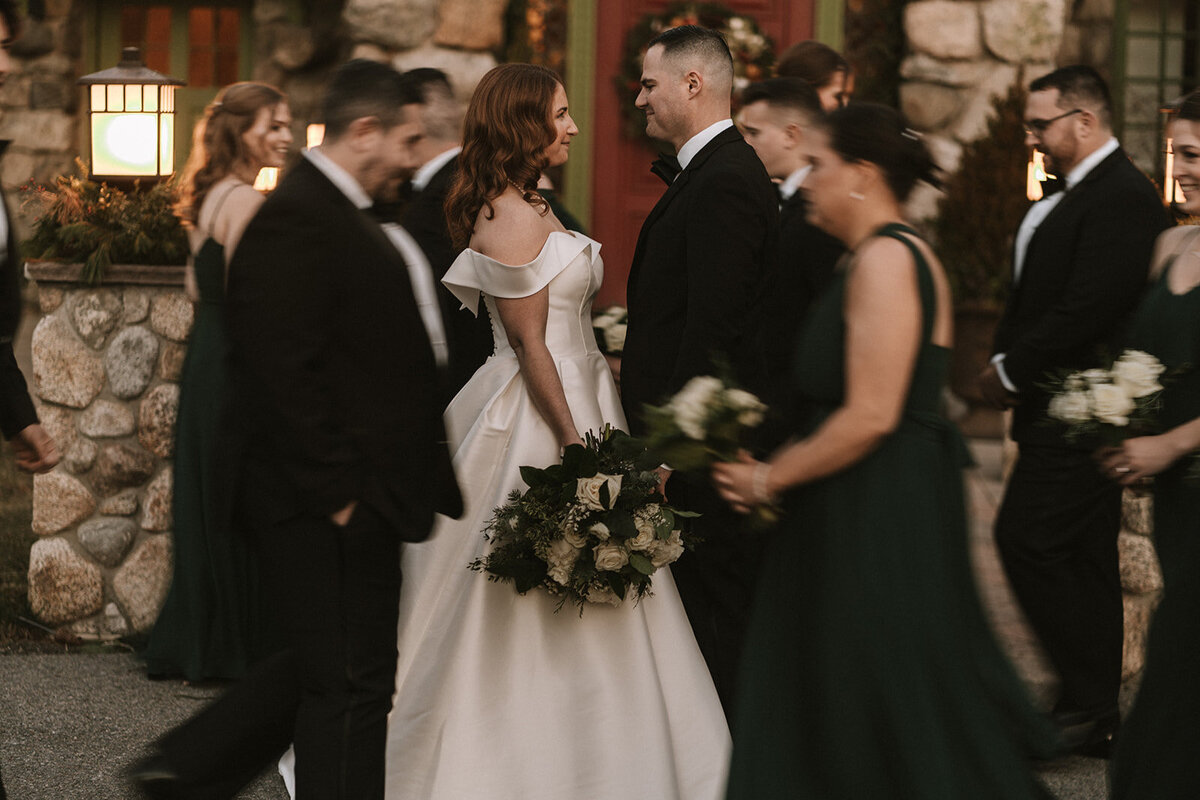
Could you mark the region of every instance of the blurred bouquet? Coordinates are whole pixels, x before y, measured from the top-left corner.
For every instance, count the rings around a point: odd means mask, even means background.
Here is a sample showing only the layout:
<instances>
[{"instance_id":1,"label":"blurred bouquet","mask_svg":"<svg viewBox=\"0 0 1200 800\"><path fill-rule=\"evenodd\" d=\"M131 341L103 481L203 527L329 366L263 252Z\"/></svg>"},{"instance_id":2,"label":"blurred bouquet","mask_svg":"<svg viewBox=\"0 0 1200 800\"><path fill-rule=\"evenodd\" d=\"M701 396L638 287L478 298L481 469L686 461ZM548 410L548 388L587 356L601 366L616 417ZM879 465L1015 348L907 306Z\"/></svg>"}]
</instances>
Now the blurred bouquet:
<instances>
[{"instance_id":1,"label":"blurred bouquet","mask_svg":"<svg viewBox=\"0 0 1200 800\"><path fill-rule=\"evenodd\" d=\"M660 568L677 560L688 544L679 528L679 518L698 515L668 507L658 489L657 462L635 438L608 425L598 434L586 433L586 445L567 446L561 463L541 469L523 465L519 472L530 489L511 493L506 504L496 509L484 535L494 545L487 555L468 564L471 570L487 573L489 581L512 582L519 594L540 588L575 604L582 610L586 602L619 605L626 599L639 599L651 593L651 576Z\"/></svg>"},{"instance_id":2,"label":"blurred bouquet","mask_svg":"<svg viewBox=\"0 0 1200 800\"><path fill-rule=\"evenodd\" d=\"M611 306L593 318L593 326L597 342L603 354L616 357L622 356L627 331L628 317L627 310L621 306Z\"/></svg>"},{"instance_id":3,"label":"blurred bouquet","mask_svg":"<svg viewBox=\"0 0 1200 800\"><path fill-rule=\"evenodd\" d=\"M1106 445L1118 445L1126 438L1152 432L1162 387L1159 379L1166 369L1154 356L1138 350L1125 350L1108 369L1097 368L1068 374L1052 387L1052 395L1048 409L1048 416L1067 424L1067 439L1098 438Z\"/></svg>"},{"instance_id":4,"label":"blurred bouquet","mask_svg":"<svg viewBox=\"0 0 1200 800\"><path fill-rule=\"evenodd\" d=\"M739 388L720 378L709 376L699 376L692 379L662 407L647 406L645 418L649 432L647 447L661 461L674 470L687 471L706 470L714 461L732 461L737 459L738 451L745 446L748 432L762 423L766 407L755 395Z\"/></svg>"}]
</instances>

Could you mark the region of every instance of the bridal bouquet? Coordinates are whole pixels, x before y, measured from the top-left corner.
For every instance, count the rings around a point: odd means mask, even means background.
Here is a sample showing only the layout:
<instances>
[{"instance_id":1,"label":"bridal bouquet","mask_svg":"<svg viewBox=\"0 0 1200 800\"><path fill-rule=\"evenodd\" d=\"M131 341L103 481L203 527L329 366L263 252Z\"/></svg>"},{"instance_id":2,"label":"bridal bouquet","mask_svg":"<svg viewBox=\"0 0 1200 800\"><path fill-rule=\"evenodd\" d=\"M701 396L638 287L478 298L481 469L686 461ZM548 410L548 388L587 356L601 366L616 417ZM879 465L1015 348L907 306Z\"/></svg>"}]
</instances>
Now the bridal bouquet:
<instances>
[{"instance_id":1,"label":"bridal bouquet","mask_svg":"<svg viewBox=\"0 0 1200 800\"><path fill-rule=\"evenodd\" d=\"M584 445L567 446L561 463L541 469L522 465L520 472L529 489L510 493L507 504L496 509L484 535L494 545L487 555L468 564L470 569L486 573L489 581L512 582L520 595L538 587L562 598L560 606L569 600L581 608L587 602L619 605L626 599L637 600L650 594L652 575L661 567L676 561L687 546L678 519L698 515L669 507L658 490L657 460L648 454L639 441L607 425L597 434L587 432Z\"/></svg>"},{"instance_id":2,"label":"bridal bouquet","mask_svg":"<svg viewBox=\"0 0 1200 800\"><path fill-rule=\"evenodd\" d=\"M593 318L593 326L597 342L602 352L606 355L617 357L622 355L624 347L628 322L628 314L626 308L619 306L611 306Z\"/></svg>"},{"instance_id":3,"label":"bridal bouquet","mask_svg":"<svg viewBox=\"0 0 1200 800\"><path fill-rule=\"evenodd\" d=\"M716 377L699 376L692 379L662 407L646 406L646 418L649 434L647 446L661 462L676 470L687 471L705 470L716 461L735 461L739 449L744 446L747 432L762 423L766 407L755 395Z\"/></svg>"},{"instance_id":4,"label":"bridal bouquet","mask_svg":"<svg viewBox=\"0 0 1200 800\"><path fill-rule=\"evenodd\" d=\"M1067 424L1067 437L1073 439L1098 436L1107 444L1116 445L1126 438L1144 433L1152 428L1162 386L1159 380L1166 368L1153 356L1138 350L1125 350L1108 369L1097 368L1068 374L1055 385L1048 409L1049 416Z\"/></svg>"}]
</instances>

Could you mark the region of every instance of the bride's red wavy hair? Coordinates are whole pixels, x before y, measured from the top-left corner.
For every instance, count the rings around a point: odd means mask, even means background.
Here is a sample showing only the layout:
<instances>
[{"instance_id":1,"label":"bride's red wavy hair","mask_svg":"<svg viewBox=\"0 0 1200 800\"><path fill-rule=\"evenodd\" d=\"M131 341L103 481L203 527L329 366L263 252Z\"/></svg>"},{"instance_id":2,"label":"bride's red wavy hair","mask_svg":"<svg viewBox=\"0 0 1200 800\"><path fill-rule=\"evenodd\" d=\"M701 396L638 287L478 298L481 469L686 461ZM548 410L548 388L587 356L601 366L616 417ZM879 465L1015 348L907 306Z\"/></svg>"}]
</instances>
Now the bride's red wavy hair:
<instances>
[{"instance_id":1,"label":"bride's red wavy hair","mask_svg":"<svg viewBox=\"0 0 1200 800\"><path fill-rule=\"evenodd\" d=\"M549 207L535 188L546 162L545 151L558 134L552 120L553 95L561 80L556 73L544 66L525 64L503 64L492 69L481 79L472 96L464 119L464 138L457 176L447 197L444 208L450 234L456 248L466 247L481 209L490 220L495 213L490 201L499 196L511 183L521 190L526 201L547 213Z\"/></svg>"}]
</instances>

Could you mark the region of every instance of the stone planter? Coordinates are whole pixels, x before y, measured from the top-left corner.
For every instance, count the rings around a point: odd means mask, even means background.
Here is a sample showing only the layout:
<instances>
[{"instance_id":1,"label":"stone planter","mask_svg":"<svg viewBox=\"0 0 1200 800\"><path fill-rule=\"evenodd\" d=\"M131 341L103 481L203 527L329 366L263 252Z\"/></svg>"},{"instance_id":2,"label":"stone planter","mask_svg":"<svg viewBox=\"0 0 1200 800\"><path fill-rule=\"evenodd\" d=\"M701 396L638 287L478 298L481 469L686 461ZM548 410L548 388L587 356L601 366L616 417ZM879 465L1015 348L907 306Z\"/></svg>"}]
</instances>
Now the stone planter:
<instances>
[{"instance_id":1,"label":"stone planter","mask_svg":"<svg viewBox=\"0 0 1200 800\"><path fill-rule=\"evenodd\" d=\"M29 578L30 607L42 621L81 637L106 639L149 630L156 618L171 580L171 461L182 364L194 311L183 290L184 267L110 266L103 283L92 287L81 280L82 265L31 261L25 269L35 282L42 316L33 334L33 390L39 401L39 416L64 457L55 471L34 477L33 531L40 536L31 551Z\"/></svg>"}]
</instances>

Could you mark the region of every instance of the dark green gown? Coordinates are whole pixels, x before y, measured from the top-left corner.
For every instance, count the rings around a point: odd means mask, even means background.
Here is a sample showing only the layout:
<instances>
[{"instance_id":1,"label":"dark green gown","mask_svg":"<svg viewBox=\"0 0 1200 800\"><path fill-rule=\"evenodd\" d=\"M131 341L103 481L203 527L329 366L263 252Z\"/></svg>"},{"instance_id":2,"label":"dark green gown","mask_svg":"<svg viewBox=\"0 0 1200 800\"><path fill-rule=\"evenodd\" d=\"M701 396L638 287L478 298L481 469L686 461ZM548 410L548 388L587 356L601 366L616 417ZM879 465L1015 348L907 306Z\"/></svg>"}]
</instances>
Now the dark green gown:
<instances>
[{"instance_id":1,"label":"dark green gown","mask_svg":"<svg viewBox=\"0 0 1200 800\"><path fill-rule=\"evenodd\" d=\"M174 456L173 530L174 544L174 578L163 608L151 634L144 656L150 677L182 677L189 680L241 677L250 663L252 646L257 639L256 583L247 540L231 528L230 454L221 451L220 421L226 386L224 358L226 350L224 299L225 256L223 246L209 236L195 255L194 267L200 295L182 374Z\"/></svg>"},{"instance_id":2,"label":"dark green gown","mask_svg":"<svg viewBox=\"0 0 1200 800\"><path fill-rule=\"evenodd\" d=\"M930 342L936 297L929 267L913 245L924 315L922 340L902 423L875 451L851 467L790 492L785 501L787 515L767 554L741 674L728 799L733 800L910 800L1013 800L1048 797L1032 776L1028 758L1053 750L1055 733L1033 709L1022 684L995 641L978 598L969 561L962 469L969 459L958 431L938 413L949 351ZM799 435L808 434L844 400L844 270L840 270L811 311L798 344L794 367ZM907 243L896 224L878 231Z\"/></svg>"},{"instance_id":3,"label":"dark green gown","mask_svg":"<svg viewBox=\"0 0 1200 800\"><path fill-rule=\"evenodd\" d=\"M1200 477L1194 470L1198 461L1191 455L1180 460L1154 480L1154 539L1164 577L1164 593L1153 620L1148 643L1144 678L1134 707L1120 732L1113 775L1114 800L1193 800L1200 797L1200 667ZM1129 346L1155 355L1172 373L1167 378L1158 417L1163 431L1200 416L1200 286L1182 295L1173 294L1168 285L1169 264L1141 302L1134 319Z\"/></svg>"}]
</instances>

